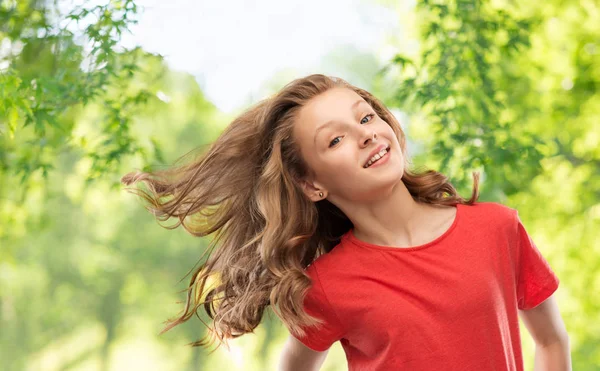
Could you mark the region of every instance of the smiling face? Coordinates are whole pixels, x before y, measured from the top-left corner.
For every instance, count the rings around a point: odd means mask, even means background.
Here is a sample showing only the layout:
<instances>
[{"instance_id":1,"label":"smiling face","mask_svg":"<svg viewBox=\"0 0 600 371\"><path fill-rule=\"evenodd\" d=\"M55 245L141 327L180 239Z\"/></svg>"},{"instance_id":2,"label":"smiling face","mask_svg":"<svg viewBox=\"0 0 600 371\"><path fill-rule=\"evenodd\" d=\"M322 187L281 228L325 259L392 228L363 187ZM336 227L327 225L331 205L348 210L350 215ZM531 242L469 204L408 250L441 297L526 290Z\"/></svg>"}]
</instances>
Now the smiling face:
<instances>
[{"instance_id":1,"label":"smiling face","mask_svg":"<svg viewBox=\"0 0 600 371\"><path fill-rule=\"evenodd\" d=\"M310 198L316 201L322 199L318 194L320 190L329 200L342 199L356 201L366 201L376 199L401 180L403 172L403 160L400 145L392 128L376 114L375 110L357 93L347 88L333 88L315 97L299 111L294 128L294 137L300 147L301 153L310 170L305 192ZM371 157L371 153L382 146L390 151L377 162L367 168L363 167Z\"/></svg>"}]
</instances>

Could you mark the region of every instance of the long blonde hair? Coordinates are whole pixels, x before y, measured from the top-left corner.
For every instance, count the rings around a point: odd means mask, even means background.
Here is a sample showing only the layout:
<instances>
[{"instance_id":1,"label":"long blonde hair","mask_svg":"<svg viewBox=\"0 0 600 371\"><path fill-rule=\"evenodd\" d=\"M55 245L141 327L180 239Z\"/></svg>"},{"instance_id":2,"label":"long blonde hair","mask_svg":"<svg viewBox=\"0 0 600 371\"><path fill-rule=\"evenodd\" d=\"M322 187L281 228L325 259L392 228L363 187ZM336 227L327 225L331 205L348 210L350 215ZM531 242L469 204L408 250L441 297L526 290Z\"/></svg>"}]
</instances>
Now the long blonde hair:
<instances>
[{"instance_id":1,"label":"long blonde hair","mask_svg":"<svg viewBox=\"0 0 600 371\"><path fill-rule=\"evenodd\" d=\"M460 197L446 176L433 170L417 173L410 172L405 137L400 125L388 109L373 95L341 79L320 74L313 74L290 82L273 96L258 102L233 120L206 152L189 163L154 172L137 171L126 174L121 180L125 186L144 181L148 189L132 188L126 189L144 198L150 204L146 208L160 220L176 217L179 221L169 229L180 225L193 235L202 237L217 232L205 252L206 259L193 273L187 289L187 300L182 314L168 321L162 333L190 319L202 304L213 323L212 334L220 340L236 338L255 329L261 321L264 311L269 305L292 334L305 335L301 327L319 324L320 320L304 313L303 298L312 282L303 270L319 256L329 252L352 226L351 221L334 205L325 199L314 203L303 193L299 182L309 171L293 138L292 131L297 113L308 101L334 87L345 87L354 91L370 104L380 118L390 125L398 138L406 162L402 180L416 202L446 205L474 203L478 197L478 173L474 172L473 194L468 201ZM202 347L208 343L201 339L191 344Z\"/></svg>"}]
</instances>

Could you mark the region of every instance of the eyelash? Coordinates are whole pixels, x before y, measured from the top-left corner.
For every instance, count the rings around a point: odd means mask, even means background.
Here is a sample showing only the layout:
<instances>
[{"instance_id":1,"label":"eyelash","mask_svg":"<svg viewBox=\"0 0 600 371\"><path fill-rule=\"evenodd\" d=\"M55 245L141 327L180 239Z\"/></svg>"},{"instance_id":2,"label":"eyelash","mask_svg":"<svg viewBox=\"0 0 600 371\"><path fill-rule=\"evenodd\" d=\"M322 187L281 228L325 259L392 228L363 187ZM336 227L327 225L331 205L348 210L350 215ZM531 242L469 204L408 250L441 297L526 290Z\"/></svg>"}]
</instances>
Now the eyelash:
<instances>
[{"instance_id":1,"label":"eyelash","mask_svg":"<svg viewBox=\"0 0 600 371\"><path fill-rule=\"evenodd\" d=\"M369 120L369 122L372 121L372 118L376 115L372 113L370 113L363 117L363 121L365 117L371 117L371 120ZM333 139L330 143L328 148L332 148L331 147L336 145L337 143L332 145L331 143L336 139L341 137L339 137L339 136L334 138Z\"/></svg>"}]
</instances>

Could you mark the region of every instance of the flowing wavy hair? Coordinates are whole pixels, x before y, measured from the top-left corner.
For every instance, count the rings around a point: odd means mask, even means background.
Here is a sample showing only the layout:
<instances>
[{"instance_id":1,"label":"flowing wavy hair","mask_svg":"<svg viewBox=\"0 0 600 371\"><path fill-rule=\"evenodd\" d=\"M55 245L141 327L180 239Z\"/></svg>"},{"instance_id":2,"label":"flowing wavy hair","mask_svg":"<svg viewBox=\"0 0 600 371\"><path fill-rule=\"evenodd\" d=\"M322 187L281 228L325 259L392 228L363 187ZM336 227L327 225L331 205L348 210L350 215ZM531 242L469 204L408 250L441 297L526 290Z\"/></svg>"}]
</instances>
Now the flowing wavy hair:
<instances>
[{"instance_id":1,"label":"flowing wavy hair","mask_svg":"<svg viewBox=\"0 0 600 371\"><path fill-rule=\"evenodd\" d=\"M299 182L309 171L292 134L297 114L310 100L332 88L341 87L351 89L368 102L380 118L390 125L398 138L405 160L405 169L401 179L415 201L439 205L472 204L478 199L479 172L474 172L473 194L468 201L459 196L447 177L437 171L411 172L405 137L400 125L391 112L373 95L338 78L317 73L291 81L272 96L253 105L232 121L202 155L188 163L150 172L135 171L122 176L121 183L128 185L143 181L147 186L146 190L134 187L127 190L144 198L149 204L146 208L161 222L175 216L179 221L168 229L181 225L192 235L202 237L217 232L202 257L209 255L194 272L187 288L187 298L183 312L178 317L168 320L161 334L196 315L204 324L197 311L202 305L213 322L209 332L221 341L234 338L253 331L260 323L266 308L270 306L291 333L304 336L303 327L321 323L320 319L308 315L303 309L303 299L312 282L303 270L319 256L332 250L352 224L342 211L326 199L314 203L303 192ZM207 345L204 338L190 344L195 347Z\"/></svg>"}]
</instances>

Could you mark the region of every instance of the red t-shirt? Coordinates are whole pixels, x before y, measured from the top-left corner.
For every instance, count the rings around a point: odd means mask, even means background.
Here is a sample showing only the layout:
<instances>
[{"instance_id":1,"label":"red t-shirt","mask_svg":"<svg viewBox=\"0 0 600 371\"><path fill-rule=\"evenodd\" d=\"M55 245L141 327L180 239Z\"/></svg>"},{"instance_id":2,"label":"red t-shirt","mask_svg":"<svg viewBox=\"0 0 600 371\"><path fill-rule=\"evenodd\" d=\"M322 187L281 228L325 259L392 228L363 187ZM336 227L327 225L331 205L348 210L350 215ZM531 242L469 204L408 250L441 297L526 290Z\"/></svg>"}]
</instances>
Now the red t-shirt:
<instances>
[{"instance_id":1,"label":"red t-shirt","mask_svg":"<svg viewBox=\"0 0 600 371\"><path fill-rule=\"evenodd\" d=\"M311 349L323 351L339 340L343 346L350 371L405 370L524 370L517 309L530 309L544 301L558 288L559 280L526 231L515 209L495 202L477 202L473 205L457 205L457 214L451 227L443 234L426 244L405 248L374 245L358 240L350 229L330 252L317 258L305 271L314 281L303 302L307 313L325 320L323 327L304 327L308 334L299 340Z\"/></svg>"}]
</instances>

